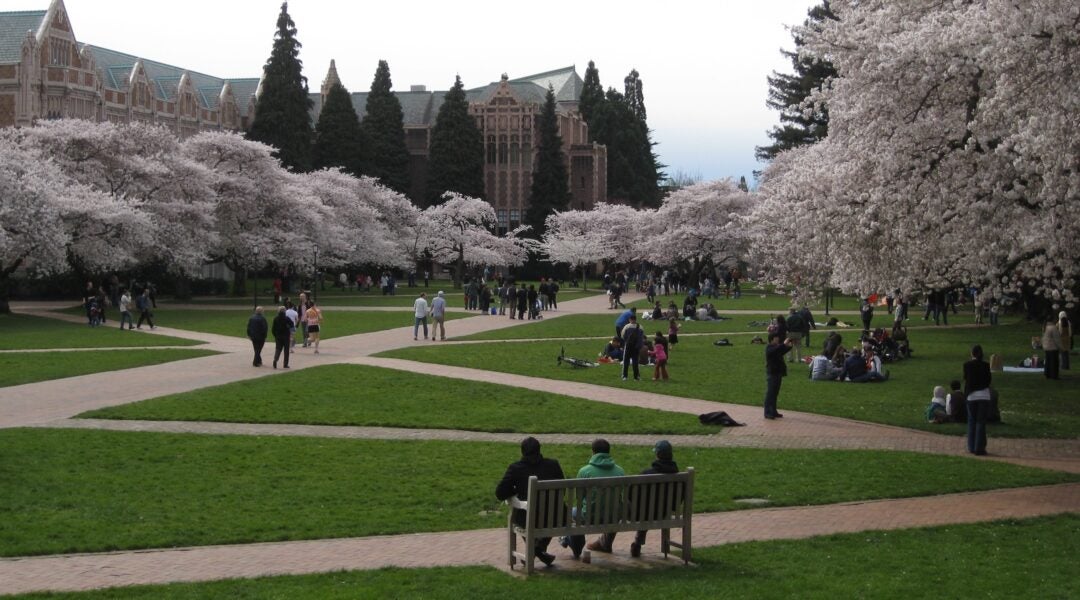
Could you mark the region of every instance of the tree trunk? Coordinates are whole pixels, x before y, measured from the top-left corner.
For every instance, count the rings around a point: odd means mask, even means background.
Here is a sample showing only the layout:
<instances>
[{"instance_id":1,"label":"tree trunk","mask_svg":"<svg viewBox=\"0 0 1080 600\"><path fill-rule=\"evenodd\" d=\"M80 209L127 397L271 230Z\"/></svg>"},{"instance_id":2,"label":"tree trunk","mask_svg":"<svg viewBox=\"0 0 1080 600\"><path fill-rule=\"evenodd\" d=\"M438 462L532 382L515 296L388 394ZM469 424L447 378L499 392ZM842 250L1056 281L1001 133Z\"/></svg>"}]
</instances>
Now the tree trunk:
<instances>
[{"instance_id":1,"label":"tree trunk","mask_svg":"<svg viewBox=\"0 0 1080 600\"><path fill-rule=\"evenodd\" d=\"M454 281L454 285L455 289L461 288L462 284L464 269L464 250L461 249L455 262Z\"/></svg>"},{"instance_id":2,"label":"tree trunk","mask_svg":"<svg viewBox=\"0 0 1080 600\"><path fill-rule=\"evenodd\" d=\"M582 289L583 291L587 291L587 281L586 268L584 265L581 267L582 279Z\"/></svg>"},{"instance_id":3,"label":"tree trunk","mask_svg":"<svg viewBox=\"0 0 1080 600\"><path fill-rule=\"evenodd\" d=\"M242 297L247 295L246 286L246 270L238 267L233 269L234 279L232 295L236 297Z\"/></svg>"}]
</instances>

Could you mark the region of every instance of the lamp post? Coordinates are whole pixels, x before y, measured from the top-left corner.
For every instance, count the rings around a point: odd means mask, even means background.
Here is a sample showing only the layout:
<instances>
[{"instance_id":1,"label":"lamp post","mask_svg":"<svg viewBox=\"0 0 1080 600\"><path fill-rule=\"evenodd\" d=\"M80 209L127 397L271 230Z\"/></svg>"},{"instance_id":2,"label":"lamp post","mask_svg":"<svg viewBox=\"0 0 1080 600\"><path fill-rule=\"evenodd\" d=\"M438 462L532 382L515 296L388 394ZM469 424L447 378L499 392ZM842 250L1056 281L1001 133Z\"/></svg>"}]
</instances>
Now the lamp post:
<instances>
[{"instance_id":1,"label":"lamp post","mask_svg":"<svg viewBox=\"0 0 1080 600\"><path fill-rule=\"evenodd\" d=\"M319 278L318 263L319 245L314 243L314 276L312 294L313 292L313 299L317 304L318 278Z\"/></svg>"},{"instance_id":2,"label":"lamp post","mask_svg":"<svg viewBox=\"0 0 1080 600\"><path fill-rule=\"evenodd\" d=\"M253 312L258 308L258 301L257 266L252 269L253 301ZM253 244L252 247L252 252L256 266L258 262L258 255L259 251L258 246Z\"/></svg>"}]
</instances>

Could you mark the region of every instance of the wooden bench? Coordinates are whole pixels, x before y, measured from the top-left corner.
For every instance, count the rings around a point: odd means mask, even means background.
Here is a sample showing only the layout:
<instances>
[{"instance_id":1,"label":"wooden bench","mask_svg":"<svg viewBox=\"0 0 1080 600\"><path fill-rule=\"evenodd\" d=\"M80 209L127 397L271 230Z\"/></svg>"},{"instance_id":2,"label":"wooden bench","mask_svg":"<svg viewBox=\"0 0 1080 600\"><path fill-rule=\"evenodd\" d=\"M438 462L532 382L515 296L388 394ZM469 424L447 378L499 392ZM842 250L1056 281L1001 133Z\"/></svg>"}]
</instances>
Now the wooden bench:
<instances>
[{"instance_id":1,"label":"wooden bench","mask_svg":"<svg viewBox=\"0 0 1080 600\"><path fill-rule=\"evenodd\" d=\"M580 479L544 480L530 476L526 500L522 501L515 496L507 500L511 508L525 510L525 527L514 524L514 510L508 515L508 560L511 570L519 559L525 565L527 574L534 572L535 540L542 538L661 529L661 549L666 558L672 547L680 549L684 563L689 563L691 555L694 468L678 473ZM682 529L681 543L672 542L670 532L672 528ZM517 551L517 539L519 535L525 538L524 552Z\"/></svg>"}]
</instances>

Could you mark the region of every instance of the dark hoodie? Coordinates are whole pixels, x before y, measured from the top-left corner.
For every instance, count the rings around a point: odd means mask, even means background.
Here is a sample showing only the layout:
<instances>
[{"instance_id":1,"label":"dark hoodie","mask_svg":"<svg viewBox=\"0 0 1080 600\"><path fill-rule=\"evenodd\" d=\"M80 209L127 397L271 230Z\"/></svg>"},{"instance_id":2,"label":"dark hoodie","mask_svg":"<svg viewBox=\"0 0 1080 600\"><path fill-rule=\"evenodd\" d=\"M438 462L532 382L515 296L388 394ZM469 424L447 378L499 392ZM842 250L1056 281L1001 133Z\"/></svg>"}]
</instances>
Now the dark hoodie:
<instances>
[{"instance_id":1,"label":"dark hoodie","mask_svg":"<svg viewBox=\"0 0 1080 600\"><path fill-rule=\"evenodd\" d=\"M638 507L636 511L638 518L644 520L650 518L662 519L668 517L673 512L673 506L667 502L669 494L668 486L673 484L664 483L657 486L656 511L654 515L648 515L649 510L647 501L630 496L632 504ZM642 471L641 475L660 474L671 474L678 473L679 469L675 461L669 458L662 458L658 457L653 462L651 467Z\"/></svg>"},{"instance_id":2,"label":"dark hoodie","mask_svg":"<svg viewBox=\"0 0 1080 600\"><path fill-rule=\"evenodd\" d=\"M509 465L502 479L496 487L495 494L499 501L503 501L515 495L520 500L527 500L529 477L534 476L541 480L565 479L559 462L553 459L546 459L540 454L524 455L520 460ZM514 523L521 527L525 527L525 512L520 510L514 510Z\"/></svg>"}]
</instances>

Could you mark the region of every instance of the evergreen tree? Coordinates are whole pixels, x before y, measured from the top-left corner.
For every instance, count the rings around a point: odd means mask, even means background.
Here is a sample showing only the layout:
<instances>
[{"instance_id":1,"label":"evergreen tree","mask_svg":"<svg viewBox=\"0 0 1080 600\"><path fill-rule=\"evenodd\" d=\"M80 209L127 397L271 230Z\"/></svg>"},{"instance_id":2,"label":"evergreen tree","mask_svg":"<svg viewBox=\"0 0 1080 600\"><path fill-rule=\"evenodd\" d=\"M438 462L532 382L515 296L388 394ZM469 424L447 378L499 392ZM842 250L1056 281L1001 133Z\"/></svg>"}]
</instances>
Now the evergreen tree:
<instances>
[{"instance_id":1,"label":"evergreen tree","mask_svg":"<svg viewBox=\"0 0 1080 600\"><path fill-rule=\"evenodd\" d=\"M593 140L606 146L608 157L608 197L615 200L626 201L634 206L658 206L660 199L659 182L664 176L654 154L646 123L637 117L626 97L610 87L603 103L597 106L590 128L590 134Z\"/></svg>"},{"instance_id":2,"label":"evergreen tree","mask_svg":"<svg viewBox=\"0 0 1080 600\"><path fill-rule=\"evenodd\" d=\"M328 92L315 129L315 143L313 149L313 164L316 169L339 167L351 174L359 176L362 171L363 148L360 122L353 106L349 92L339 83L334 83Z\"/></svg>"},{"instance_id":3,"label":"evergreen tree","mask_svg":"<svg viewBox=\"0 0 1080 600\"><path fill-rule=\"evenodd\" d=\"M804 43L800 36L794 35L795 51L780 51L793 62L794 74L786 74L775 72L767 78L769 85L768 107L780 111L780 124L767 133L773 141L771 145L757 147L755 154L759 160L768 161L784 150L814 143L825 138L828 132L828 113L826 108L809 116L803 114L801 103L830 78L836 76L836 70L830 62L809 56L800 56L799 51ZM805 26L812 26L828 19L837 19L830 9L828 0L823 3L810 9Z\"/></svg>"},{"instance_id":4,"label":"evergreen tree","mask_svg":"<svg viewBox=\"0 0 1080 600\"><path fill-rule=\"evenodd\" d=\"M298 57L301 44L296 38L297 29L288 12L286 1L281 7L272 52L264 67L261 93L257 99L253 121L247 133L248 139L265 143L276 148L275 156L290 170L300 172L311 170L311 147L313 136L310 113L313 104L308 95L307 79L302 75L302 63Z\"/></svg>"},{"instance_id":5,"label":"evergreen tree","mask_svg":"<svg viewBox=\"0 0 1080 600\"><path fill-rule=\"evenodd\" d=\"M738 182L737 186L741 191L748 192L749 190L747 182L745 176L740 176L739 182Z\"/></svg>"},{"instance_id":6,"label":"evergreen tree","mask_svg":"<svg viewBox=\"0 0 1080 600\"><path fill-rule=\"evenodd\" d=\"M378 178L384 185L402 193L408 193L409 181L408 167L409 159L405 141L403 112L400 102L391 90L392 85L388 63L384 60L380 60L367 100L365 116L361 124L365 146L365 161L364 174Z\"/></svg>"},{"instance_id":7,"label":"evergreen tree","mask_svg":"<svg viewBox=\"0 0 1080 600\"><path fill-rule=\"evenodd\" d=\"M597 105L604 101L604 91L600 83L598 70L595 66L594 62L590 60L586 70L581 95L579 101L579 110L586 123L590 123L593 114Z\"/></svg>"},{"instance_id":8,"label":"evergreen tree","mask_svg":"<svg viewBox=\"0 0 1080 600\"><path fill-rule=\"evenodd\" d=\"M442 193L449 191L476 198L484 198L484 148L482 135L473 117L469 115L467 98L459 75L453 86L447 93L439 110L431 135L429 162L428 197L428 205L442 204Z\"/></svg>"},{"instance_id":9,"label":"evergreen tree","mask_svg":"<svg viewBox=\"0 0 1080 600\"><path fill-rule=\"evenodd\" d=\"M643 95L643 84L636 69L632 69L624 80L624 93L625 99L631 111L641 122L647 122L646 112Z\"/></svg>"},{"instance_id":10,"label":"evergreen tree","mask_svg":"<svg viewBox=\"0 0 1080 600\"><path fill-rule=\"evenodd\" d=\"M547 217L554 211L564 211L568 208L571 197L568 185L568 174L562 147L562 140L559 132L554 91L550 85L538 120L539 140L537 151L537 168L533 176L528 207L524 222L532 227L530 234L538 239L542 237L546 229L545 224Z\"/></svg>"}]
</instances>

